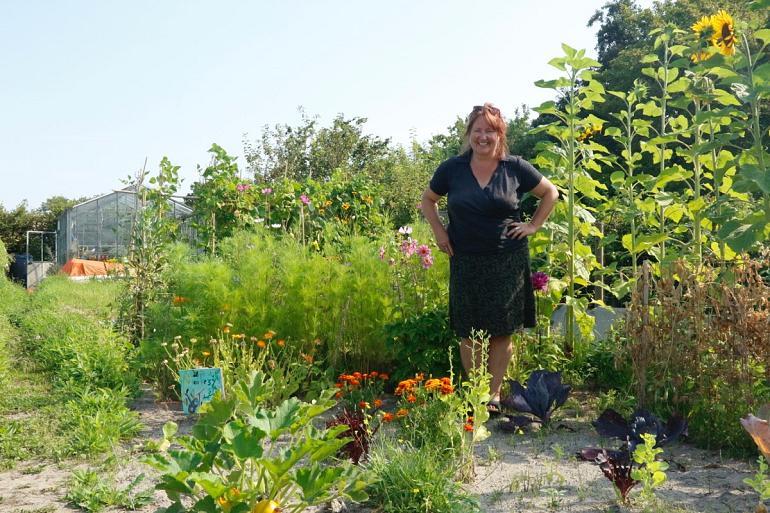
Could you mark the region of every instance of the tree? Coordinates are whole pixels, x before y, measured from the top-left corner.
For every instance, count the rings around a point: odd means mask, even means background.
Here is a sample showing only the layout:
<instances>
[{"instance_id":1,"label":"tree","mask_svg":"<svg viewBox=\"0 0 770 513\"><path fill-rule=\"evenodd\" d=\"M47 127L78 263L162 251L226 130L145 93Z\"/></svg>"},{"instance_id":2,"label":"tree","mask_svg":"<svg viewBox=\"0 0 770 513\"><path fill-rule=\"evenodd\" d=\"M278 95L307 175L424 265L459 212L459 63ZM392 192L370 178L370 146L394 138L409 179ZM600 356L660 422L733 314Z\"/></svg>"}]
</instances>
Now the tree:
<instances>
[{"instance_id":1,"label":"tree","mask_svg":"<svg viewBox=\"0 0 770 513\"><path fill-rule=\"evenodd\" d=\"M363 133L363 127L368 119L359 117L346 119L342 113L337 116L329 127L318 127L317 117L308 117L300 107L302 122L296 127L279 124L272 128L264 126L259 142L255 144L245 141L244 149L249 169L258 181L272 181L283 178L301 181L307 179L328 180L337 168L347 172L374 171L381 160L387 157L389 149L389 140Z\"/></svg>"}]
</instances>

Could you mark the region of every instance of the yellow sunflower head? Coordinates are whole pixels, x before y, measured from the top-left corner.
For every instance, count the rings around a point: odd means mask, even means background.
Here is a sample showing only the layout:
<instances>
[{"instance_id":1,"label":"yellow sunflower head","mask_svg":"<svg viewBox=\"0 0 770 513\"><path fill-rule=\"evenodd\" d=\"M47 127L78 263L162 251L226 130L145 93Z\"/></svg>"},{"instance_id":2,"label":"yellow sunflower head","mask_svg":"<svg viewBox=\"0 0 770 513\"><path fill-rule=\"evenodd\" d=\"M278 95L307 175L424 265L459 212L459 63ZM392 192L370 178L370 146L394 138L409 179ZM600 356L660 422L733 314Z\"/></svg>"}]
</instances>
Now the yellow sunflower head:
<instances>
[{"instance_id":1,"label":"yellow sunflower head","mask_svg":"<svg viewBox=\"0 0 770 513\"><path fill-rule=\"evenodd\" d=\"M723 55L735 55L736 36L734 30L734 24L732 16L724 10L720 10L719 12L711 17L711 22L713 33L711 40L713 45L718 48Z\"/></svg>"},{"instance_id":2,"label":"yellow sunflower head","mask_svg":"<svg viewBox=\"0 0 770 513\"><path fill-rule=\"evenodd\" d=\"M703 16L695 23L690 27L694 32L699 35L707 35L711 32L712 28L712 16Z\"/></svg>"}]
</instances>

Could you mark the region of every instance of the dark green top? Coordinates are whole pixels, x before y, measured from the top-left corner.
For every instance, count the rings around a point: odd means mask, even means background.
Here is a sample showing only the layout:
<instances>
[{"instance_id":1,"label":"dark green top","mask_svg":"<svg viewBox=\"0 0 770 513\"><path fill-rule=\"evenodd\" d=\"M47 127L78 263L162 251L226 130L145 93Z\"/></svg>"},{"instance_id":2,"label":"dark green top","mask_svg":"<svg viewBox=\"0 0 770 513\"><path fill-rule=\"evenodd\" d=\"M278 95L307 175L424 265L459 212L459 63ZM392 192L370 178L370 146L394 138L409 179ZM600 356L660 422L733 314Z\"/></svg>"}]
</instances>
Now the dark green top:
<instances>
[{"instance_id":1,"label":"dark green top","mask_svg":"<svg viewBox=\"0 0 770 513\"><path fill-rule=\"evenodd\" d=\"M447 160L438 166L430 182L430 190L439 195L447 195L449 222L447 230L454 251L459 254L488 254L513 250L527 245L527 239L513 239L505 236L506 228L511 222L521 222L521 203L523 195L537 186L543 177L530 163L517 156L509 156L500 162L487 185L482 189L472 172L470 164L470 152Z\"/></svg>"}]
</instances>

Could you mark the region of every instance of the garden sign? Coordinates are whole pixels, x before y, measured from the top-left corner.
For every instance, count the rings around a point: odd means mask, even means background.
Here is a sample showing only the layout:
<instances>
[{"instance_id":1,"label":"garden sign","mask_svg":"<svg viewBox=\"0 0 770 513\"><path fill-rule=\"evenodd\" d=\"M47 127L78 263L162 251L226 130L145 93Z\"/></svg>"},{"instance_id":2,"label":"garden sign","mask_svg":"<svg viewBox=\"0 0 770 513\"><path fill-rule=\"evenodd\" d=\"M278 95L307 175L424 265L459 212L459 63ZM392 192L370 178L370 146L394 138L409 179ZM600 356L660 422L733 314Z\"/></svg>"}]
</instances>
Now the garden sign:
<instances>
[{"instance_id":1,"label":"garden sign","mask_svg":"<svg viewBox=\"0 0 770 513\"><path fill-rule=\"evenodd\" d=\"M182 401L183 412L186 414L192 414L196 413L202 404L211 401L217 391L224 395L222 368L196 368L194 369L181 369L179 377Z\"/></svg>"}]
</instances>

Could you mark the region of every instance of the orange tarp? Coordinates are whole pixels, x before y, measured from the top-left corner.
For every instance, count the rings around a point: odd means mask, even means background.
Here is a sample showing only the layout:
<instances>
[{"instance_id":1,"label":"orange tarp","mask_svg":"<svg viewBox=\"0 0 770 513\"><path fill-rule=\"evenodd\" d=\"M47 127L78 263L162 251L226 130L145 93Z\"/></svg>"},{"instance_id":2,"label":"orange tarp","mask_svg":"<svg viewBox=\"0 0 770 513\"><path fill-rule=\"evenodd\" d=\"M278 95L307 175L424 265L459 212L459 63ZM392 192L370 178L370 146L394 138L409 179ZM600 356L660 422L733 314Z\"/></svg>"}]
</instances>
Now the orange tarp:
<instances>
[{"instance_id":1,"label":"orange tarp","mask_svg":"<svg viewBox=\"0 0 770 513\"><path fill-rule=\"evenodd\" d=\"M62 268L62 272L72 276L105 276L109 274L123 269L123 265L119 263L98 261L78 259L70 259Z\"/></svg>"}]
</instances>

